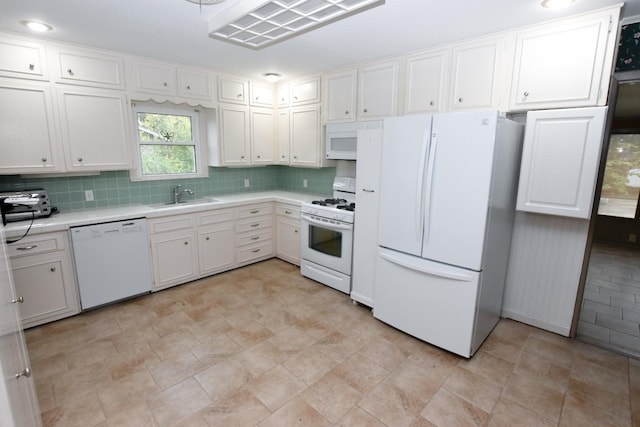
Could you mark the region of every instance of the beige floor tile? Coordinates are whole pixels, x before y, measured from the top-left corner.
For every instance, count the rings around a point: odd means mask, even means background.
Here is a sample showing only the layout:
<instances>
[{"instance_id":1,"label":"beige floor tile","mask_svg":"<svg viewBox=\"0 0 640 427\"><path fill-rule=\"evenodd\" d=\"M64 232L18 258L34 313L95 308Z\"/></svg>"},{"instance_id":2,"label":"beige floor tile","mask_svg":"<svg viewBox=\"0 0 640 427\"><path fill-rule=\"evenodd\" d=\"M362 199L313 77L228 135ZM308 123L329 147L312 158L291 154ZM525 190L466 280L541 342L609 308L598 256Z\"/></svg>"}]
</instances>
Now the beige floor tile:
<instances>
[{"instance_id":1,"label":"beige floor tile","mask_svg":"<svg viewBox=\"0 0 640 427\"><path fill-rule=\"evenodd\" d=\"M515 364L499 358L480 350L471 359L460 359L459 366L483 378L492 382L501 387L505 385L515 366Z\"/></svg>"},{"instance_id":2,"label":"beige floor tile","mask_svg":"<svg viewBox=\"0 0 640 427\"><path fill-rule=\"evenodd\" d=\"M557 424L539 415L532 411L521 406L514 402L504 399L500 399L494 407L488 425L490 427L552 427L557 425Z\"/></svg>"},{"instance_id":3,"label":"beige floor tile","mask_svg":"<svg viewBox=\"0 0 640 427\"><path fill-rule=\"evenodd\" d=\"M421 400L426 403L437 391L441 387L445 380L450 375L451 369L440 369L438 366L428 367L423 364L419 364L412 360L407 360L399 366L399 367L389 374L388 379L399 388Z\"/></svg>"},{"instance_id":4,"label":"beige floor tile","mask_svg":"<svg viewBox=\"0 0 640 427\"><path fill-rule=\"evenodd\" d=\"M145 346L134 346L129 350L125 350L105 359L104 361L114 381L118 380L132 374L133 373L160 362L160 360L149 345L145 344Z\"/></svg>"},{"instance_id":5,"label":"beige floor tile","mask_svg":"<svg viewBox=\"0 0 640 427\"><path fill-rule=\"evenodd\" d=\"M489 414L452 394L444 390L439 390L437 394L432 398L421 413L423 417L438 426L483 426L489 421Z\"/></svg>"},{"instance_id":6,"label":"beige floor tile","mask_svg":"<svg viewBox=\"0 0 640 427\"><path fill-rule=\"evenodd\" d=\"M106 416L112 417L119 413L144 404L147 397L152 394L158 392L159 388L149 373L143 370L115 382L111 385L99 388L97 392Z\"/></svg>"},{"instance_id":7,"label":"beige floor tile","mask_svg":"<svg viewBox=\"0 0 640 427\"><path fill-rule=\"evenodd\" d=\"M299 321L294 315L279 307L276 309L265 312L261 312L262 316L257 321L275 334L297 325Z\"/></svg>"},{"instance_id":8,"label":"beige floor tile","mask_svg":"<svg viewBox=\"0 0 640 427\"><path fill-rule=\"evenodd\" d=\"M493 356L515 364L524 346L524 342L516 341L511 341L510 339L502 337L498 335L490 335L481 346L479 349Z\"/></svg>"},{"instance_id":9,"label":"beige floor tile","mask_svg":"<svg viewBox=\"0 0 640 427\"><path fill-rule=\"evenodd\" d=\"M67 355L63 353L49 357L40 359L31 359L31 368L36 381L45 380L51 377L68 371L67 362Z\"/></svg>"},{"instance_id":10,"label":"beige floor tile","mask_svg":"<svg viewBox=\"0 0 640 427\"><path fill-rule=\"evenodd\" d=\"M362 398L362 394L346 382L340 376L333 372L330 372L315 383L310 386L299 395L316 410L331 422L336 422L342 418L345 414L355 407L358 401Z\"/></svg>"},{"instance_id":11,"label":"beige floor tile","mask_svg":"<svg viewBox=\"0 0 640 427\"><path fill-rule=\"evenodd\" d=\"M164 360L147 368L150 373L160 388L164 390L179 383L205 369L207 367L188 350L182 351L173 353L171 356Z\"/></svg>"},{"instance_id":12,"label":"beige floor tile","mask_svg":"<svg viewBox=\"0 0 640 427\"><path fill-rule=\"evenodd\" d=\"M355 426L364 427L385 427L385 425L359 407L355 407L346 414L336 425L336 427L351 427Z\"/></svg>"},{"instance_id":13,"label":"beige floor tile","mask_svg":"<svg viewBox=\"0 0 640 427\"><path fill-rule=\"evenodd\" d=\"M567 369L571 368L573 357L573 352L565 347L549 341L537 338L533 336L528 339L523 350L528 353L544 359L556 365Z\"/></svg>"},{"instance_id":14,"label":"beige floor tile","mask_svg":"<svg viewBox=\"0 0 640 427\"><path fill-rule=\"evenodd\" d=\"M273 333L268 329L262 325L254 321L251 321L231 330L231 331L226 334L240 346L245 349L252 347L262 342L267 340L273 336Z\"/></svg>"},{"instance_id":15,"label":"beige floor tile","mask_svg":"<svg viewBox=\"0 0 640 427\"><path fill-rule=\"evenodd\" d=\"M312 348L307 348L287 360L283 365L288 370L292 373L300 380L309 385L317 381L338 364L328 356Z\"/></svg>"},{"instance_id":16,"label":"beige floor tile","mask_svg":"<svg viewBox=\"0 0 640 427\"><path fill-rule=\"evenodd\" d=\"M307 334L301 329L297 327L293 327L280 332L268 340L285 353L294 354L314 344L317 340L312 336Z\"/></svg>"},{"instance_id":17,"label":"beige floor tile","mask_svg":"<svg viewBox=\"0 0 640 427\"><path fill-rule=\"evenodd\" d=\"M78 368L62 374L51 377L54 393L56 405L61 405L66 404L81 396L95 391L99 388L109 386L113 383L108 370L103 362L96 362L96 363Z\"/></svg>"},{"instance_id":18,"label":"beige floor tile","mask_svg":"<svg viewBox=\"0 0 640 427\"><path fill-rule=\"evenodd\" d=\"M144 402L127 410L120 412L108 417L103 423L99 424L99 427L126 427L130 426L143 427L156 427L157 424L150 410Z\"/></svg>"},{"instance_id":19,"label":"beige floor tile","mask_svg":"<svg viewBox=\"0 0 640 427\"><path fill-rule=\"evenodd\" d=\"M503 391L502 397L518 404L548 419L553 422L558 422L563 403L564 394L543 384L543 383L525 376L515 374L510 377Z\"/></svg>"},{"instance_id":20,"label":"beige floor tile","mask_svg":"<svg viewBox=\"0 0 640 427\"><path fill-rule=\"evenodd\" d=\"M340 363L351 357L369 342L370 338L368 337L361 337L351 338L339 332L332 331L321 338L313 345L313 348L330 357L337 362Z\"/></svg>"},{"instance_id":21,"label":"beige floor tile","mask_svg":"<svg viewBox=\"0 0 640 427\"><path fill-rule=\"evenodd\" d=\"M203 419L207 422L209 426L253 426L272 414L247 388L241 388L236 391L220 399L200 412Z\"/></svg>"},{"instance_id":22,"label":"beige floor tile","mask_svg":"<svg viewBox=\"0 0 640 427\"><path fill-rule=\"evenodd\" d=\"M570 370L549 361L541 357L529 353L523 350L514 369L515 373L533 378L562 393L565 393L569 380Z\"/></svg>"},{"instance_id":23,"label":"beige floor tile","mask_svg":"<svg viewBox=\"0 0 640 427\"><path fill-rule=\"evenodd\" d=\"M289 427L298 426L321 427L327 427L332 424L302 399L296 397L283 406L277 411L258 424L261 427Z\"/></svg>"},{"instance_id":24,"label":"beige floor tile","mask_svg":"<svg viewBox=\"0 0 640 427\"><path fill-rule=\"evenodd\" d=\"M250 381L246 386L271 412L275 412L279 408L285 403L305 389L306 385L290 372L282 366L277 366Z\"/></svg>"},{"instance_id":25,"label":"beige floor tile","mask_svg":"<svg viewBox=\"0 0 640 427\"><path fill-rule=\"evenodd\" d=\"M236 360L238 361L255 376L257 376L284 362L289 356L269 341L265 341L246 350L239 354Z\"/></svg>"},{"instance_id":26,"label":"beige floor tile","mask_svg":"<svg viewBox=\"0 0 640 427\"><path fill-rule=\"evenodd\" d=\"M474 406L490 414L500 396L502 388L497 386L493 383L462 368L458 367L449 376L441 388L465 400Z\"/></svg>"},{"instance_id":27,"label":"beige floor tile","mask_svg":"<svg viewBox=\"0 0 640 427\"><path fill-rule=\"evenodd\" d=\"M190 350L201 362L207 366L210 366L228 359L232 356L241 352L243 349L226 335L222 334L208 341L193 346Z\"/></svg>"},{"instance_id":28,"label":"beige floor tile","mask_svg":"<svg viewBox=\"0 0 640 427\"><path fill-rule=\"evenodd\" d=\"M627 426L631 425L631 418L629 401L625 398L617 394L599 388L594 386L575 381L571 381L566 394L565 401L560 422L561 425L580 425L581 421L585 425L606 425Z\"/></svg>"},{"instance_id":29,"label":"beige floor tile","mask_svg":"<svg viewBox=\"0 0 640 427\"><path fill-rule=\"evenodd\" d=\"M629 359L630 387L630 400L632 421L632 425L636 426L640 426L640 361L633 359Z\"/></svg>"},{"instance_id":30,"label":"beige floor tile","mask_svg":"<svg viewBox=\"0 0 640 427\"><path fill-rule=\"evenodd\" d=\"M383 338L372 341L359 350L360 353L388 371L392 370L402 363L412 352L398 346Z\"/></svg>"},{"instance_id":31,"label":"beige floor tile","mask_svg":"<svg viewBox=\"0 0 640 427\"><path fill-rule=\"evenodd\" d=\"M357 353L331 371L342 378L345 382L355 389L362 393L366 393L372 389L387 376L389 372L369 359L358 353Z\"/></svg>"},{"instance_id":32,"label":"beige floor tile","mask_svg":"<svg viewBox=\"0 0 640 427\"><path fill-rule=\"evenodd\" d=\"M121 332L111 336L110 338L118 352L129 350L133 347L140 347L147 346L149 341L158 340L160 337L150 324L146 326L141 326L137 328L132 328L124 330Z\"/></svg>"},{"instance_id":33,"label":"beige floor tile","mask_svg":"<svg viewBox=\"0 0 640 427\"><path fill-rule=\"evenodd\" d=\"M187 329L195 324L195 323L187 314L182 311L177 311L160 317L153 323L153 327L161 337L182 329Z\"/></svg>"},{"instance_id":34,"label":"beige floor tile","mask_svg":"<svg viewBox=\"0 0 640 427\"><path fill-rule=\"evenodd\" d=\"M163 391L148 396L147 403L159 426L167 426L174 425L179 421L199 411L212 403L211 399L193 378L190 378Z\"/></svg>"},{"instance_id":35,"label":"beige floor tile","mask_svg":"<svg viewBox=\"0 0 640 427\"><path fill-rule=\"evenodd\" d=\"M150 326L157 321L158 317L153 311L146 307L137 306L128 309L124 309L116 314L115 319L123 331L142 328L148 326Z\"/></svg>"},{"instance_id":36,"label":"beige floor tile","mask_svg":"<svg viewBox=\"0 0 640 427\"><path fill-rule=\"evenodd\" d=\"M170 358L172 354L183 351L199 343L197 339L186 329L182 329L168 334L156 340L149 341L149 344L162 360Z\"/></svg>"},{"instance_id":37,"label":"beige floor tile","mask_svg":"<svg viewBox=\"0 0 640 427\"><path fill-rule=\"evenodd\" d=\"M425 405L423 401L399 388L389 381L384 381L367 394L359 401L358 406L366 411L385 424L391 426L410 426L420 414Z\"/></svg>"},{"instance_id":38,"label":"beige floor tile","mask_svg":"<svg viewBox=\"0 0 640 427\"><path fill-rule=\"evenodd\" d=\"M70 370L101 361L109 357L116 355L117 351L112 341L108 337L100 340L89 343L73 351L66 354L67 365Z\"/></svg>"},{"instance_id":39,"label":"beige floor tile","mask_svg":"<svg viewBox=\"0 0 640 427\"><path fill-rule=\"evenodd\" d=\"M623 397L629 397L629 384L628 375L599 365L584 361L581 359L576 359L573 364L570 375L570 379L582 382L586 384L593 385L602 389L613 392Z\"/></svg>"},{"instance_id":40,"label":"beige floor tile","mask_svg":"<svg viewBox=\"0 0 640 427\"><path fill-rule=\"evenodd\" d=\"M244 385L254 377L252 373L241 365L237 360L228 360L212 366L193 376L214 402Z\"/></svg>"},{"instance_id":41,"label":"beige floor tile","mask_svg":"<svg viewBox=\"0 0 640 427\"><path fill-rule=\"evenodd\" d=\"M618 372L628 373L629 364L629 358L588 344L576 341L574 346L575 358L584 361L592 363Z\"/></svg>"},{"instance_id":42,"label":"beige floor tile","mask_svg":"<svg viewBox=\"0 0 640 427\"><path fill-rule=\"evenodd\" d=\"M229 323L221 316L214 316L205 319L190 326L187 329L196 339L202 343L210 340L222 334L229 332L233 329Z\"/></svg>"},{"instance_id":43,"label":"beige floor tile","mask_svg":"<svg viewBox=\"0 0 640 427\"><path fill-rule=\"evenodd\" d=\"M100 402L95 392L91 392L71 401L64 405L59 406L47 411L42 414L42 419L44 427L81 427L94 426L106 420L106 418L101 408Z\"/></svg>"},{"instance_id":44,"label":"beige floor tile","mask_svg":"<svg viewBox=\"0 0 640 427\"><path fill-rule=\"evenodd\" d=\"M36 379L35 385L37 397L41 413L48 411L56 407L55 396L52 382L48 379L40 381Z\"/></svg>"}]
</instances>

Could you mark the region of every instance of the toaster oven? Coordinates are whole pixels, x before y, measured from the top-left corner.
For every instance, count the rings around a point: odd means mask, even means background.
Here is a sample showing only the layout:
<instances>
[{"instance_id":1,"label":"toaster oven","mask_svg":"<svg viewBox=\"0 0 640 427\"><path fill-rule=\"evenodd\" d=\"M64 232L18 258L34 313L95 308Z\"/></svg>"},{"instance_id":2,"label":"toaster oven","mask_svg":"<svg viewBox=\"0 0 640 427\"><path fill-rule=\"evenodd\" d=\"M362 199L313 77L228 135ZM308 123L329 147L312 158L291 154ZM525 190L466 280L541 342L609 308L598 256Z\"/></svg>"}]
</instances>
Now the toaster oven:
<instances>
[{"instance_id":1,"label":"toaster oven","mask_svg":"<svg viewBox=\"0 0 640 427\"><path fill-rule=\"evenodd\" d=\"M36 218L47 217L51 215L52 211L48 195L44 189L32 189L34 190L12 191L0 192L0 208L2 215L2 223L31 219Z\"/></svg>"}]
</instances>

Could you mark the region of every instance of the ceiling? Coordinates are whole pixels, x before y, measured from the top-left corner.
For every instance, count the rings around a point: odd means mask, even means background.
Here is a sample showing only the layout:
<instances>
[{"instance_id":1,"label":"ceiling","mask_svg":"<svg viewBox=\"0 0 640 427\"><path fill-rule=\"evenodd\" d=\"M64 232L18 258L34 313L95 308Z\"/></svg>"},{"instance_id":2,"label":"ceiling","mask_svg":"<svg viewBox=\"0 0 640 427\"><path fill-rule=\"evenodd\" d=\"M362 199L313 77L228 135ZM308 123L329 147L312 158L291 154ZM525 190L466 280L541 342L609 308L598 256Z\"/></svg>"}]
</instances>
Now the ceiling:
<instances>
[{"instance_id":1,"label":"ceiling","mask_svg":"<svg viewBox=\"0 0 640 427\"><path fill-rule=\"evenodd\" d=\"M563 10L542 9L539 0L461 0L454 1L418 0L387 0L382 5L257 51L208 38L208 23L211 18L241 0L226 0L217 5L201 6L181 0L0 0L0 30L27 34L28 30L19 23L26 19L36 19L50 24L55 29L42 37L166 60L177 63L208 68L222 72L257 78L266 72L277 72L288 78L309 74L467 38L576 14L620 3L620 0L579 0ZM640 0L628 0L623 10L623 17L640 16Z\"/></svg>"}]
</instances>

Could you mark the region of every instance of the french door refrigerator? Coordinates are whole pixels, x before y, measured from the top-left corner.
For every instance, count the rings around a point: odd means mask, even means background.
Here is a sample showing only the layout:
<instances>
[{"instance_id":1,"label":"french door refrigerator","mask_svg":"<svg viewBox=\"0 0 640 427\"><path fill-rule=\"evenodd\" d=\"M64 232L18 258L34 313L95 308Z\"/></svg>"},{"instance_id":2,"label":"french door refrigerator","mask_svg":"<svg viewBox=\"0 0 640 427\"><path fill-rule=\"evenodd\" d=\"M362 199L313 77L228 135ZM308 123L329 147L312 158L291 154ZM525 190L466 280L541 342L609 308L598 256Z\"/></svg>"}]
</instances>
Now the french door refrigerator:
<instances>
[{"instance_id":1,"label":"french door refrigerator","mask_svg":"<svg viewBox=\"0 0 640 427\"><path fill-rule=\"evenodd\" d=\"M523 131L523 126L505 118L498 111L488 111L394 117L385 119L382 158L380 195L379 244L374 287L374 316L379 319L420 339L465 357L472 356L499 320L514 213Z\"/></svg>"}]
</instances>

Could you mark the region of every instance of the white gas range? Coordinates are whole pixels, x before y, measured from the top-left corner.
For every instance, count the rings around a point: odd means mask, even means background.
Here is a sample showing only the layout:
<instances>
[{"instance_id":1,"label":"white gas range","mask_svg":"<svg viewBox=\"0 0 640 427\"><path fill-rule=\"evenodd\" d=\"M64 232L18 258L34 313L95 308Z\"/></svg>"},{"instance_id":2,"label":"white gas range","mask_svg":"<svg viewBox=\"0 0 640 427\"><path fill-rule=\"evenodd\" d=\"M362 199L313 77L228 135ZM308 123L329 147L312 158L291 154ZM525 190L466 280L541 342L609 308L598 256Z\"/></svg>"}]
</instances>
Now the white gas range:
<instances>
[{"instance_id":1,"label":"white gas range","mask_svg":"<svg viewBox=\"0 0 640 427\"><path fill-rule=\"evenodd\" d=\"M301 208L301 274L312 279L348 294L351 289L351 272L353 241L353 229L356 185L355 178L343 177L335 177L333 185L333 198L317 200L310 203L304 203Z\"/></svg>"}]
</instances>

